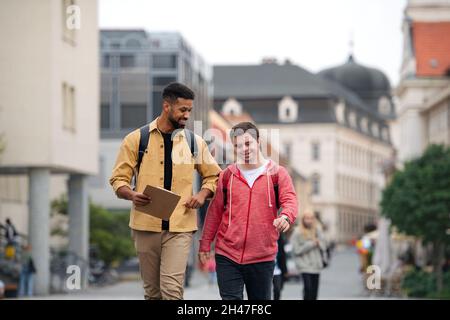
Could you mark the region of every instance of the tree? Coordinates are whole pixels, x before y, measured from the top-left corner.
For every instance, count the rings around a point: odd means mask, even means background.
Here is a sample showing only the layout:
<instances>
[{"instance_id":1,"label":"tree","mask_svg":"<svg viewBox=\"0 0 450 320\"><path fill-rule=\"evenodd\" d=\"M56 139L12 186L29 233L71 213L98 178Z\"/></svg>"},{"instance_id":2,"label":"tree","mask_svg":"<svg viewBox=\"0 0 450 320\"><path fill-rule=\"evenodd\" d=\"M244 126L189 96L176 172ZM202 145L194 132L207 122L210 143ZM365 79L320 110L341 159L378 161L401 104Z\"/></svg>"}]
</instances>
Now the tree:
<instances>
[{"instance_id":1,"label":"tree","mask_svg":"<svg viewBox=\"0 0 450 320\"><path fill-rule=\"evenodd\" d=\"M95 247L98 251L99 258L104 261L107 266L114 262L119 262L134 255L135 253L129 227L128 228L129 212L111 212L99 206L89 203L90 216L89 229L90 234L89 241L91 246ZM67 216L67 198L65 195L51 203L53 211Z\"/></svg>"},{"instance_id":2,"label":"tree","mask_svg":"<svg viewBox=\"0 0 450 320\"><path fill-rule=\"evenodd\" d=\"M382 214L389 218L399 231L414 236L420 237L424 242L433 244L433 264L438 292L442 291L443 286L442 269L446 248L450 243L450 236L448 232L450 228L450 149L440 145L430 145L421 157L405 163L404 169L395 173L389 186L383 191L381 204Z\"/></svg>"}]
</instances>

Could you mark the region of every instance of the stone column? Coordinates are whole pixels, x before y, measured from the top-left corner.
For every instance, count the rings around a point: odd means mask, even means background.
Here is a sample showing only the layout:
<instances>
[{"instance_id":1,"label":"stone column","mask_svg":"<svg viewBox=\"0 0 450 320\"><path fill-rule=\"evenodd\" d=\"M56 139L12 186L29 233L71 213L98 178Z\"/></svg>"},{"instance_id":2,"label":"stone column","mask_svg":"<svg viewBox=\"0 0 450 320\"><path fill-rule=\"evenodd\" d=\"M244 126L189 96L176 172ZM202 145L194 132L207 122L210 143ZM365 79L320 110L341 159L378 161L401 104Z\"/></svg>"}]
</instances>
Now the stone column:
<instances>
[{"instance_id":1,"label":"stone column","mask_svg":"<svg viewBox=\"0 0 450 320\"><path fill-rule=\"evenodd\" d=\"M37 295L45 295L49 294L50 280L50 260L49 237L50 198L49 200L50 184L50 170L38 168L29 170L29 243L32 247L32 257L37 271L34 278L34 290Z\"/></svg>"},{"instance_id":2,"label":"stone column","mask_svg":"<svg viewBox=\"0 0 450 320\"><path fill-rule=\"evenodd\" d=\"M89 256L89 206L88 199L87 176L78 174L74 174L70 176L68 183L68 204L69 226L69 251L77 255L80 259L76 262L81 270L81 287L86 288L88 283L87 280L87 276Z\"/></svg>"}]
</instances>

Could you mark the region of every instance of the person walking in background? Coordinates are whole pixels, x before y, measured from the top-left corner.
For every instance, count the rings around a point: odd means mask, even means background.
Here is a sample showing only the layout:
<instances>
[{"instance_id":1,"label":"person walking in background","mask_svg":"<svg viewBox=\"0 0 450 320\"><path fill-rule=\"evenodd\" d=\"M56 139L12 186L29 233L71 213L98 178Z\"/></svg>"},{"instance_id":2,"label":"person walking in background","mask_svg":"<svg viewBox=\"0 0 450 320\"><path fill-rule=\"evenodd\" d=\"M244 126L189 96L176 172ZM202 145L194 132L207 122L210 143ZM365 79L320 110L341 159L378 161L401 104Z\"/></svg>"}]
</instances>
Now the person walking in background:
<instances>
[{"instance_id":1,"label":"person walking in background","mask_svg":"<svg viewBox=\"0 0 450 320\"><path fill-rule=\"evenodd\" d=\"M318 296L320 273L321 271L328 262L326 256L326 245L322 231L318 226L314 214L311 212L306 212L303 216L298 226L294 231L290 239L297 269L301 273L303 281L303 292L304 300L316 300Z\"/></svg>"},{"instance_id":2,"label":"person walking in background","mask_svg":"<svg viewBox=\"0 0 450 320\"><path fill-rule=\"evenodd\" d=\"M206 215L202 237L200 241L199 258L202 263L208 260L210 256L211 245L215 239L215 254L219 291L223 300L242 300L244 285L249 300L270 300L272 293L272 284L274 272L274 261L277 254L277 242L280 232L286 232L295 220L298 208L296 196L292 181L286 169L263 157L260 146L259 132L256 126L249 122L243 122L234 126L231 130L230 135L234 148L236 163L229 166L220 174L216 193L209 207Z\"/></svg>"},{"instance_id":3,"label":"person walking in background","mask_svg":"<svg viewBox=\"0 0 450 320\"><path fill-rule=\"evenodd\" d=\"M18 292L19 297L26 296L30 297L33 296L33 277L35 272L36 274L36 269L33 260L31 256L31 245L26 245L23 249L21 255L21 270L20 274L19 293Z\"/></svg>"},{"instance_id":4,"label":"person walking in background","mask_svg":"<svg viewBox=\"0 0 450 320\"><path fill-rule=\"evenodd\" d=\"M6 223L4 227L5 229L5 235L7 243L7 244L14 245L16 244L16 239L18 235L18 234L15 227L9 218L7 218L6 221Z\"/></svg>"}]
</instances>

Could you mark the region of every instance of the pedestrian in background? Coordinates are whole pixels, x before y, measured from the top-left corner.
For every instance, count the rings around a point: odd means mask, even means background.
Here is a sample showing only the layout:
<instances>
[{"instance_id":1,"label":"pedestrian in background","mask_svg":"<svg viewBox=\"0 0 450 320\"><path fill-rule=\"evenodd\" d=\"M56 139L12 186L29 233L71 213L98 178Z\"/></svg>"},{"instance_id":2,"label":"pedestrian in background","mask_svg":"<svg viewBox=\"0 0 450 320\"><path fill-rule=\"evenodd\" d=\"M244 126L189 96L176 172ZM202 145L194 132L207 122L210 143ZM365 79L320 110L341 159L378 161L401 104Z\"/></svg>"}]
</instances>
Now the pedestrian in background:
<instances>
[{"instance_id":1,"label":"pedestrian in background","mask_svg":"<svg viewBox=\"0 0 450 320\"><path fill-rule=\"evenodd\" d=\"M322 230L318 227L316 219L312 212L306 212L303 216L298 226L294 231L290 240L295 258L295 263L298 270L302 275L304 290L303 292L304 300L316 300L318 296L320 273L321 271L327 263L325 251L326 253L326 245Z\"/></svg>"}]
</instances>

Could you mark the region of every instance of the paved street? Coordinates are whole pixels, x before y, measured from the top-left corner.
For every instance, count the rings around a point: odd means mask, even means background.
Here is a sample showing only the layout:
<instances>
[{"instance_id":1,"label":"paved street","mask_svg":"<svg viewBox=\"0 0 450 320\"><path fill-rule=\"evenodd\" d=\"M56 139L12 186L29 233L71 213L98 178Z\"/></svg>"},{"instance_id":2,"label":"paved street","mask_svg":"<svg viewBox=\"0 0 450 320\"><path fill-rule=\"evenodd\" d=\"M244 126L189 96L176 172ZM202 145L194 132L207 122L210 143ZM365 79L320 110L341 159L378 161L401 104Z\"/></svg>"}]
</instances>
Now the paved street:
<instances>
[{"instance_id":1,"label":"paved street","mask_svg":"<svg viewBox=\"0 0 450 320\"><path fill-rule=\"evenodd\" d=\"M350 248L342 248L336 250L329 267L322 272L319 293L319 299L368 299L363 293L361 277L358 271L359 261L354 249ZM140 281L125 281L118 284L101 288L91 288L85 291L68 294L53 295L48 297L44 297L44 299L138 299L143 299L143 291ZM206 275L196 271L192 278L190 287L185 289L185 300L215 300L220 299L217 286L208 284ZM286 299L293 300L301 298L302 288L301 283L291 282L287 282L282 293L282 299ZM42 297L37 297L37 299L42 299Z\"/></svg>"}]
</instances>

